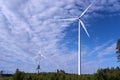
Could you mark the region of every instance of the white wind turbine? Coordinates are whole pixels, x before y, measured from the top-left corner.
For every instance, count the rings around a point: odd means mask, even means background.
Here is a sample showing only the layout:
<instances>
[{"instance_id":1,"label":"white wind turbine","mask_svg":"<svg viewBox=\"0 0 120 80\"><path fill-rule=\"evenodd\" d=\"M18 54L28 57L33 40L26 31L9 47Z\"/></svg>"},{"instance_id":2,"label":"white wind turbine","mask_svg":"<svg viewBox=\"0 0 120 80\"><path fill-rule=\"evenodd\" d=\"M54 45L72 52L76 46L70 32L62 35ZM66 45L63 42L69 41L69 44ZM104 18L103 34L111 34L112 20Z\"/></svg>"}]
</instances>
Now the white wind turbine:
<instances>
[{"instance_id":1,"label":"white wind turbine","mask_svg":"<svg viewBox=\"0 0 120 80\"><path fill-rule=\"evenodd\" d=\"M38 61L38 65L36 69L37 69L39 74L41 67L41 59L44 58L45 59L52 64L54 63L54 65L56 65L59 69L61 66L55 63L50 59L48 58L44 55L43 55L41 51L43 50L40 49L37 54L39 56L35 57L37 58L36 61ZM53 55L52 53L51 55Z\"/></svg>"},{"instance_id":2,"label":"white wind turbine","mask_svg":"<svg viewBox=\"0 0 120 80\"><path fill-rule=\"evenodd\" d=\"M71 18L63 19L61 20L68 20L73 21L77 20L78 22L78 75L82 74L81 73L81 49L80 44L81 46L80 37L80 24L82 26L86 33L89 38L90 36L82 20L81 19L81 18L87 11L93 4L92 2L82 13L79 17L75 18Z\"/></svg>"},{"instance_id":3,"label":"white wind turbine","mask_svg":"<svg viewBox=\"0 0 120 80\"><path fill-rule=\"evenodd\" d=\"M38 74L39 74L41 67L41 66L40 62L42 57L45 57L41 54L38 54L38 65L36 69L38 70Z\"/></svg>"}]
</instances>

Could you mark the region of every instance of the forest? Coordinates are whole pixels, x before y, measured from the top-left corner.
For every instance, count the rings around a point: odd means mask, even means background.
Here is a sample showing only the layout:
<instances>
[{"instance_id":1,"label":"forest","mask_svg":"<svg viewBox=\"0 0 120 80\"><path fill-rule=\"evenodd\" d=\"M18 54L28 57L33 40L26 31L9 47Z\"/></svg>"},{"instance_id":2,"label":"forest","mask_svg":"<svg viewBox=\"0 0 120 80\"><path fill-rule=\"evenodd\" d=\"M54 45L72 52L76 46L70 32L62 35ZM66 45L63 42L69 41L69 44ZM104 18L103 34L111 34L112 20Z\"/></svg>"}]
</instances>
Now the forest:
<instances>
[{"instance_id":1,"label":"forest","mask_svg":"<svg viewBox=\"0 0 120 80\"><path fill-rule=\"evenodd\" d=\"M114 68L113 66L112 68L98 69L96 73L92 74L83 74L79 76L76 74L69 74L64 72L66 71L62 70L57 70L57 72L52 72L44 73L46 72L36 73L27 73L20 71L18 70L20 69L16 69L16 70L15 74L11 75L13 74L1 74L0 76L0 80L120 80L120 68L118 67Z\"/></svg>"}]
</instances>

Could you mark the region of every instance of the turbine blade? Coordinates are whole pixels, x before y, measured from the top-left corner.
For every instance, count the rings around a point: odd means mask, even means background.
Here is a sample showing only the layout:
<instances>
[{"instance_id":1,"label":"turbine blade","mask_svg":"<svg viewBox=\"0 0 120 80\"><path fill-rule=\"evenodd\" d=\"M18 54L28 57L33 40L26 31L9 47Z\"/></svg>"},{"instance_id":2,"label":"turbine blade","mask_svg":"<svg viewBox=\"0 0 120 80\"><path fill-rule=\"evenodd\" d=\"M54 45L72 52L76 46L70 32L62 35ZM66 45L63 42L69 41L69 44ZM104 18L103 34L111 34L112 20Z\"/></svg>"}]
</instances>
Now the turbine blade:
<instances>
[{"instance_id":1,"label":"turbine blade","mask_svg":"<svg viewBox=\"0 0 120 80\"><path fill-rule=\"evenodd\" d=\"M86 13L88 9L92 6L94 2L92 3L84 10L80 16L81 17Z\"/></svg>"},{"instance_id":2,"label":"turbine blade","mask_svg":"<svg viewBox=\"0 0 120 80\"><path fill-rule=\"evenodd\" d=\"M81 20L79 20L82 26L86 33L89 38L90 36L84 24Z\"/></svg>"},{"instance_id":3,"label":"turbine blade","mask_svg":"<svg viewBox=\"0 0 120 80\"><path fill-rule=\"evenodd\" d=\"M58 19L60 20L64 20L73 21L79 19L77 18L67 18L65 19Z\"/></svg>"},{"instance_id":4,"label":"turbine blade","mask_svg":"<svg viewBox=\"0 0 120 80\"><path fill-rule=\"evenodd\" d=\"M44 55L40 53L40 50L38 56L39 54L39 58L42 58L46 59L46 55L45 57Z\"/></svg>"},{"instance_id":5,"label":"turbine blade","mask_svg":"<svg viewBox=\"0 0 120 80\"><path fill-rule=\"evenodd\" d=\"M46 57L45 56L41 54L41 58L42 57L46 59Z\"/></svg>"}]
</instances>

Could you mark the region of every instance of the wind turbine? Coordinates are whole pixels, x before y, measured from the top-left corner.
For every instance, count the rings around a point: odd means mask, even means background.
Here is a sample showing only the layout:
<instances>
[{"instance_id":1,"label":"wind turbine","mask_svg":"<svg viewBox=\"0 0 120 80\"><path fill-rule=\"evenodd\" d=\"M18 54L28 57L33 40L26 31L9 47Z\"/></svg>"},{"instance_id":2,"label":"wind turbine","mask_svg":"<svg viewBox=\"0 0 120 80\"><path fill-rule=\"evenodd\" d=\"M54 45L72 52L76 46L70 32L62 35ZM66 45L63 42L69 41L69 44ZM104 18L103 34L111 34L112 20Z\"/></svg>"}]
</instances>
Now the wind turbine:
<instances>
[{"instance_id":1,"label":"wind turbine","mask_svg":"<svg viewBox=\"0 0 120 80\"><path fill-rule=\"evenodd\" d=\"M40 62L41 64L41 58L47 58L45 56L40 53L40 51L39 51L36 61L38 61L38 65L36 69L38 70L38 74L39 74L41 67Z\"/></svg>"},{"instance_id":2,"label":"wind turbine","mask_svg":"<svg viewBox=\"0 0 120 80\"><path fill-rule=\"evenodd\" d=\"M38 61L38 64L36 69L38 70L38 74L39 74L41 67L40 62L41 64L41 59L43 58L47 60L49 62L53 64L53 61L45 56L46 55L41 54L41 50L39 50L38 55L36 61ZM60 68L60 65L59 65L55 63L54 63L56 66ZM53 55L55 54L50 54Z\"/></svg>"},{"instance_id":3,"label":"wind turbine","mask_svg":"<svg viewBox=\"0 0 120 80\"><path fill-rule=\"evenodd\" d=\"M36 69L38 70L38 75L40 71L40 64L41 56L43 55L39 54L39 56L38 65Z\"/></svg>"},{"instance_id":4,"label":"wind turbine","mask_svg":"<svg viewBox=\"0 0 120 80\"><path fill-rule=\"evenodd\" d=\"M81 20L81 17L87 12L88 9L93 5L94 2L89 5L82 13L81 15L75 18L67 18L67 19L62 19L62 20L76 21L77 20L78 21L78 75L80 75L81 74L81 46L80 46L81 45L80 39L81 37L80 37L80 28L82 26L85 31L88 37L90 37L89 33L88 32L82 20ZM80 26L80 25L82 25Z\"/></svg>"}]
</instances>

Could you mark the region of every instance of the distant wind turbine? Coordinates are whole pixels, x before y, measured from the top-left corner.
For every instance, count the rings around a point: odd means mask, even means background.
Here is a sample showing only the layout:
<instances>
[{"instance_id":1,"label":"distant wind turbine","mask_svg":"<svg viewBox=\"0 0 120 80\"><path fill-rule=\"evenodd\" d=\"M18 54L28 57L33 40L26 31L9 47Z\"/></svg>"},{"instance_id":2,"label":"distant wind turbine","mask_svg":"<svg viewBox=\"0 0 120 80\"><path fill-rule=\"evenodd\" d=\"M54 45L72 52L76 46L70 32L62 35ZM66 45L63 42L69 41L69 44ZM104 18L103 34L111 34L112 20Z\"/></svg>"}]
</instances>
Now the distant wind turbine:
<instances>
[{"instance_id":1,"label":"distant wind turbine","mask_svg":"<svg viewBox=\"0 0 120 80\"><path fill-rule=\"evenodd\" d=\"M53 63L53 61L45 56L46 55L41 54L41 50L39 50L38 55L36 61L38 61L38 64L36 69L38 70L38 74L39 74L41 67L41 59L43 58L47 60L49 62L56 65L56 66L60 68L60 65L59 65L55 63ZM50 54L53 55L55 54Z\"/></svg>"},{"instance_id":2,"label":"distant wind turbine","mask_svg":"<svg viewBox=\"0 0 120 80\"><path fill-rule=\"evenodd\" d=\"M40 71L40 62L42 55L40 54L39 53L38 58L39 56L38 65L36 69L38 70L38 75Z\"/></svg>"},{"instance_id":3,"label":"distant wind turbine","mask_svg":"<svg viewBox=\"0 0 120 80\"><path fill-rule=\"evenodd\" d=\"M82 13L81 15L75 18L73 18L61 19L63 20L76 21L77 19L78 23L78 75L82 74L81 73L81 49L80 44L81 46L80 37L80 24L82 26L86 33L89 38L90 36L82 20L81 19L81 18L93 4L92 2Z\"/></svg>"}]
</instances>

